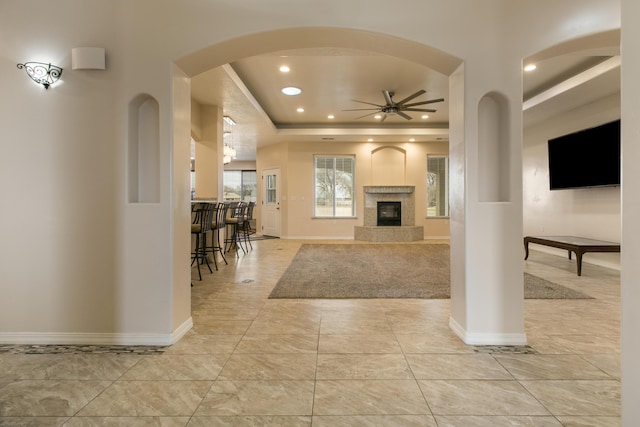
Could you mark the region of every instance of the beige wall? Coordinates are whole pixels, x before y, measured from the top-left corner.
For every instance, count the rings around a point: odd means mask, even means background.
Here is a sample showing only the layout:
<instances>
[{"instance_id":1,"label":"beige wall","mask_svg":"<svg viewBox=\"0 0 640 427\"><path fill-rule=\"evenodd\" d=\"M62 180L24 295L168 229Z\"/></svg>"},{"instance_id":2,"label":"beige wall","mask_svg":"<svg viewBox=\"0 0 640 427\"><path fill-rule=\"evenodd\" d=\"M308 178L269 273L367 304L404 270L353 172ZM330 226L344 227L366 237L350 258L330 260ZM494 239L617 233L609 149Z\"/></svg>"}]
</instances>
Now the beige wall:
<instances>
[{"instance_id":1,"label":"beige wall","mask_svg":"<svg viewBox=\"0 0 640 427\"><path fill-rule=\"evenodd\" d=\"M426 219L426 154L448 154L448 142L440 142L379 144L373 143L351 142L308 143L300 142L266 147L258 150L258 176L263 169L277 166L281 167L282 186L281 190L282 238L333 239L354 239L354 226L363 224L363 186L374 185L415 185L416 209L416 225L423 225L425 229L425 238L445 238L449 237L448 226L448 219ZM356 155L356 218L313 218L314 182L314 155ZM389 151L384 147L395 147ZM260 191L259 202L263 196ZM383 153L381 158L375 159Z\"/></svg>"},{"instance_id":2,"label":"beige wall","mask_svg":"<svg viewBox=\"0 0 640 427\"><path fill-rule=\"evenodd\" d=\"M620 94L616 94L560 115L525 129L523 136L523 220L525 235L571 235L608 241L621 242L621 187L592 188L550 191L547 145L549 139L605 123L620 118ZM585 256L584 262L594 263L612 268L620 269L620 254L605 254L593 253ZM564 255L567 252L543 247L532 246L533 249Z\"/></svg>"}]
</instances>

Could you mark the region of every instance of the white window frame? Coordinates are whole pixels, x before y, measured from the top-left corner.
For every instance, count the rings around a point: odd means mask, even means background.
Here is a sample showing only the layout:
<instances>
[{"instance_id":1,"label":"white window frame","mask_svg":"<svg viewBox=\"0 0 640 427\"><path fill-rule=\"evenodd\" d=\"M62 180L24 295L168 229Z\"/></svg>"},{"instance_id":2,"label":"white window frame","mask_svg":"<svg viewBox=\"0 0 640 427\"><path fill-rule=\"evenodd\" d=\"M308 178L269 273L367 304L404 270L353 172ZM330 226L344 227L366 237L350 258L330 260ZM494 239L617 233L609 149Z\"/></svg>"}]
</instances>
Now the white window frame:
<instances>
[{"instance_id":1,"label":"white window frame","mask_svg":"<svg viewBox=\"0 0 640 427\"><path fill-rule=\"evenodd\" d=\"M356 218L356 206L355 193L356 187L355 164L355 155L314 155L313 162L313 172L314 176L313 181L314 189L313 206L314 218ZM339 206L337 206L337 199L336 194L340 192L336 190L336 170L337 172L336 161L340 159L347 159L351 160L351 206L351 211L349 215L339 212ZM318 176L317 172L318 166L318 162L321 158L325 160L329 159L333 161L333 188L331 206L331 214L320 212L320 208L318 204Z\"/></svg>"},{"instance_id":2,"label":"white window frame","mask_svg":"<svg viewBox=\"0 0 640 427\"><path fill-rule=\"evenodd\" d=\"M426 191L426 218L449 218L450 214L449 197L449 155L433 154L435 155L427 155L427 160ZM443 170L432 171L429 167L429 158L436 158L445 159ZM434 207L430 206L431 202L435 197L436 203L440 203L444 204L444 214L440 214L437 205ZM438 195L432 195L429 190L435 185L437 185L439 193ZM439 175L445 182L441 185L434 184L433 180L438 178ZM431 213L434 209L436 210L435 214Z\"/></svg>"}]
</instances>

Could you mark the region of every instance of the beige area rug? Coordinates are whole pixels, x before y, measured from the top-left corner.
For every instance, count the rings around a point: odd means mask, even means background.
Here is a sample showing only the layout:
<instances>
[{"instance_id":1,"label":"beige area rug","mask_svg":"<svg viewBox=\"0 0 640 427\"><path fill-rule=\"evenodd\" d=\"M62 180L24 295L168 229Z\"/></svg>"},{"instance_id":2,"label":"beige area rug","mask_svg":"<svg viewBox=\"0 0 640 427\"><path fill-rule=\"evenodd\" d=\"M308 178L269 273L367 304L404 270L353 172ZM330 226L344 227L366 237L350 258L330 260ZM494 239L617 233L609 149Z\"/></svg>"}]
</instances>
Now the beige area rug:
<instances>
[{"instance_id":1,"label":"beige area rug","mask_svg":"<svg viewBox=\"0 0 640 427\"><path fill-rule=\"evenodd\" d=\"M365 298L403 298L450 299L449 244L420 244L388 243L386 244L303 244L289 266L272 291L269 298L306 298L329 299ZM525 299L587 299L592 297L530 274L525 273Z\"/></svg>"}]
</instances>

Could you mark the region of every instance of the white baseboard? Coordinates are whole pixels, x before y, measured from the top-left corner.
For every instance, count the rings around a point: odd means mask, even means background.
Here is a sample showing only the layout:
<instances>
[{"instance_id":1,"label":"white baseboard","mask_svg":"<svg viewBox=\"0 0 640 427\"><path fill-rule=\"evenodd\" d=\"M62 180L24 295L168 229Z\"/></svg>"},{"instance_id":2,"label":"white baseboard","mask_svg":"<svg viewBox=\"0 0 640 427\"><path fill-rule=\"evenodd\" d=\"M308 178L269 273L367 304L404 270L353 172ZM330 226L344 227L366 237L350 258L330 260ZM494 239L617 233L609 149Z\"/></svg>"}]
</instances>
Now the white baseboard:
<instances>
[{"instance_id":1,"label":"white baseboard","mask_svg":"<svg viewBox=\"0 0 640 427\"><path fill-rule=\"evenodd\" d=\"M470 345L526 345L527 343L526 333L517 334L509 333L511 334L489 333L470 333L463 328L463 327L450 316L449 323L450 327L458 337L462 339L465 344Z\"/></svg>"},{"instance_id":2,"label":"white baseboard","mask_svg":"<svg viewBox=\"0 0 640 427\"><path fill-rule=\"evenodd\" d=\"M191 317L170 334L148 334L126 333L75 333L71 332L51 333L36 333L30 332L20 333L18 332L0 333L0 344L35 345L132 345L167 346L175 343L193 327L193 321Z\"/></svg>"}]
</instances>

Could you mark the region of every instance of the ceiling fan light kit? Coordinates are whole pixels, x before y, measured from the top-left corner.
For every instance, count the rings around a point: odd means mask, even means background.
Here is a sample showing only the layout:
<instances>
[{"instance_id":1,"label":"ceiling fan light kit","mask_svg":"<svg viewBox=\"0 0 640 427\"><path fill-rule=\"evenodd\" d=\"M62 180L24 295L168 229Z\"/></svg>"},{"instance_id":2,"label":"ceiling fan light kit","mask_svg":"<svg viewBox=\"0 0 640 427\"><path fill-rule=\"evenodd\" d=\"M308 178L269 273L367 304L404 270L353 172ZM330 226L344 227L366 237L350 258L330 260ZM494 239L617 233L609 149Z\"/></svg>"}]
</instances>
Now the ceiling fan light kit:
<instances>
[{"instance_id":1,"label":"ceiling fan light kit","mask_svg":"<svg viewBox=\"0 0 640 427\"><path fill-rule=\"evenodd\" d=\"M389 116L393 116L397 115L407 120L412 120L412 117L405 112L422 112L435 113L437 109L415 108L416 107L428 104L443 102L445 98L434 99L425 101L410 103L409 102L427 92L424 90L420 90L397 102L393 100L394 91L383 90L382 92L385 99L385 104L377 104L365 101L353 100L353 101L373 106L377 108L346 109L342 111L374 111L356 118L358 119L377 114L384 113L381 117L381 123Z\"/></svg>"}]
</instances>

